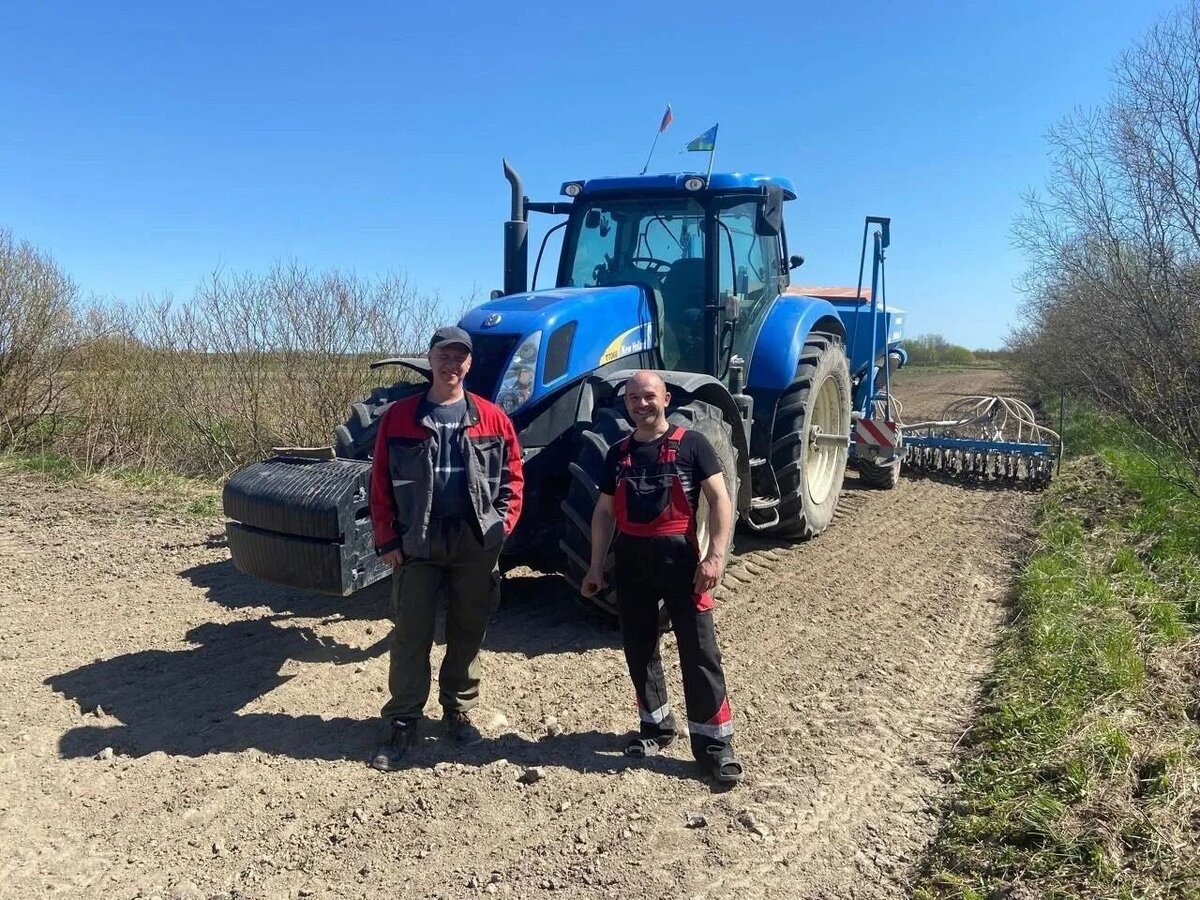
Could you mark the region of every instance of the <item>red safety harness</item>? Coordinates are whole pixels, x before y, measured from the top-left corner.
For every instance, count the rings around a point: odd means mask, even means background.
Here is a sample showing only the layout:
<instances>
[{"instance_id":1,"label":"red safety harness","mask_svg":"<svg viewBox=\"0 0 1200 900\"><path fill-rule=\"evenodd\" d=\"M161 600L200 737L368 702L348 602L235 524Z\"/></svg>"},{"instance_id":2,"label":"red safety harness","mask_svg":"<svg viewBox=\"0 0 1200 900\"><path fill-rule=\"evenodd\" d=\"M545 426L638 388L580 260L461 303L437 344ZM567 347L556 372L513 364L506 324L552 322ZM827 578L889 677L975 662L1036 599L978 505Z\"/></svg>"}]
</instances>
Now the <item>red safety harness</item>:
<instances>
[{"instance_id":1,"label":"red safety harness","mask_svg":"<svg viewBox=\"0 0 1200 900\"><path fill-rule=\"evenodd\" d=\"M679 448L685 429L676 425L667 434L661 445L657 462L649 466L636 467L631 454L633 435L626 437L620 446L620 459L618 465L614 506L617 530L622 533L638 537L648 537L685 534L694 542L694 518L676 462Z\"/></svg>"}]
</instances>

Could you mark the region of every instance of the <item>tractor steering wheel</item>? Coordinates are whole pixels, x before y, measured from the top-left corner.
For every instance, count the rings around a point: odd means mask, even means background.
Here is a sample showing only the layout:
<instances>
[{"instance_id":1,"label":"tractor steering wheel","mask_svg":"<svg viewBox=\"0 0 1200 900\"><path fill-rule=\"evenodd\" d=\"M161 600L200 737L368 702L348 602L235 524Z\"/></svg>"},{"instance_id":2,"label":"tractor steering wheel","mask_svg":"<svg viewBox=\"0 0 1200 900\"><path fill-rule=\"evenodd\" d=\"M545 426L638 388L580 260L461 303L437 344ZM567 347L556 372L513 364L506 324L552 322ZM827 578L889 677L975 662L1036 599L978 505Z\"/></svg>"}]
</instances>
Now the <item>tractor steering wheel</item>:
<instances>
[{"instance_id":1,"label":"tractor steering wheel","mask_svg":"<svg viewBox=\"0 0 1200 900\"><path fill-rule=\"evenodd\" d=\"M647 270L652 274L656 276L661 276L671 269L673 262L651 257L633 257L626 262L630 265L634 266L639 263L643 263L647 265Z\"/></svg>"}]
</instances>

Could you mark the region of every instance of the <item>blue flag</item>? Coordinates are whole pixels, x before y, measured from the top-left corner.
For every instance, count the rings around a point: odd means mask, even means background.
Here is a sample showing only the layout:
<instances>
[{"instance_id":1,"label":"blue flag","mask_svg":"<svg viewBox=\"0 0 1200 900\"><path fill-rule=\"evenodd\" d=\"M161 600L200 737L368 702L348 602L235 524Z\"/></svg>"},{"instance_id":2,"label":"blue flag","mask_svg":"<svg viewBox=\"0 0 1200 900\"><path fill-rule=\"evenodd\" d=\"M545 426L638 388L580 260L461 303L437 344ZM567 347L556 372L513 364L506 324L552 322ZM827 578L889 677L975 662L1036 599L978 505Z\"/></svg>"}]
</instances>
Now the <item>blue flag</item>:
<instances>
[{"instance_id":1,"label":"blue flag","mask_svg":"<svg viewBox=\"0 0 1200 900\"><path fill-rule=\"evenodd\" d=\"M698 151L709 152L714 150L717 135L718 125L714 125L705 132L688 143L685 149L688 151Z\"/></svg>"}]
</instances>

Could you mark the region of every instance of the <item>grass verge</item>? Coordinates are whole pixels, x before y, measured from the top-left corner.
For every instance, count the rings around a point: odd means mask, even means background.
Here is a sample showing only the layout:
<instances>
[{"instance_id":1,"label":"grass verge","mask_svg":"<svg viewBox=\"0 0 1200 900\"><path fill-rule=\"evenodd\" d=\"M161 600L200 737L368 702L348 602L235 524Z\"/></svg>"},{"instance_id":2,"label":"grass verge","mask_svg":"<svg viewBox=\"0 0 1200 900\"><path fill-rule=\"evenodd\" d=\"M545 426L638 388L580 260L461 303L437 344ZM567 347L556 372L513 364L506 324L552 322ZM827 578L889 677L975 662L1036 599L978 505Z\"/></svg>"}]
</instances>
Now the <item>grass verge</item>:
<instances>
[{"instance_id":1,"label":"grass verge","mask_svg":"<svg viewBox=\"0 0 1200 900\"><path fill-rule=\"evenodd\" d=\"M84 481L100 486L129 488L144 496L148 505L165 513L201 519L213 518L220 514L220 486L217 482L200 478L187 477L152 469L133 467L89 473L70 457L46 452L24 454L0 453L0 473L17 473L62 482Z\"/></svg>"},{"instance_id":2,"label":"grass verge","mask_svg":"<svg viewBox=\"0 0 1200 900\"><path fill-rule=\"evenodd\" d=\"M1067 443L1097 452L1067 465L1048 493L1040 515L1038 546L1018 584L1014 622L1001 645L979 718L964 738L957 793L912 893L917 899L987 900L1038 898L1200 898L1200 641L1200 501L1162 476L1171 467L1138 451L1119 432L1103 432L1085 421Z\"/></svg>"}]
</instances>

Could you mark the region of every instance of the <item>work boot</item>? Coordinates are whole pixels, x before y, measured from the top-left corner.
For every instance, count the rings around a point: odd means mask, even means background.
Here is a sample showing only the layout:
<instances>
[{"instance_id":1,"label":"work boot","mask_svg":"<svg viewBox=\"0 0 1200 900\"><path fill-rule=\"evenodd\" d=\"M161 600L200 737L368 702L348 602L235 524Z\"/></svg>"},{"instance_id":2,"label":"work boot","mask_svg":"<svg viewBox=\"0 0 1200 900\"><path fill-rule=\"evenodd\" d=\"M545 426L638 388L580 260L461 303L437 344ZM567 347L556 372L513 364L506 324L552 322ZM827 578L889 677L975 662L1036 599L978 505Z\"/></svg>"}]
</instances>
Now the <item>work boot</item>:
<instances>
[{"instance_id":1,"label":"work boot","mask_svg":"<svg viewBox=\"0 0 1200 900\"><path fill-rule=\"evenodd\" d=\"M376 750L369 763L372 768L387 772L396 771L401 768L403 759L415 740L417 731L417 720L398 720L393 720L386 740Z\"/></svg>"},{"instance_id":2,"label":"work boot","mask_svg":"<svg viewBox=\"0 0 1200 900\"><path fill-rule=\"evenodd\" d=\"M480 731L472 722L467 712L463 711L455 712L446 711L443 716L443 722L446 736L460 746L471 746L482 741L483 737Z\"/></svg>"}]
</instances>

